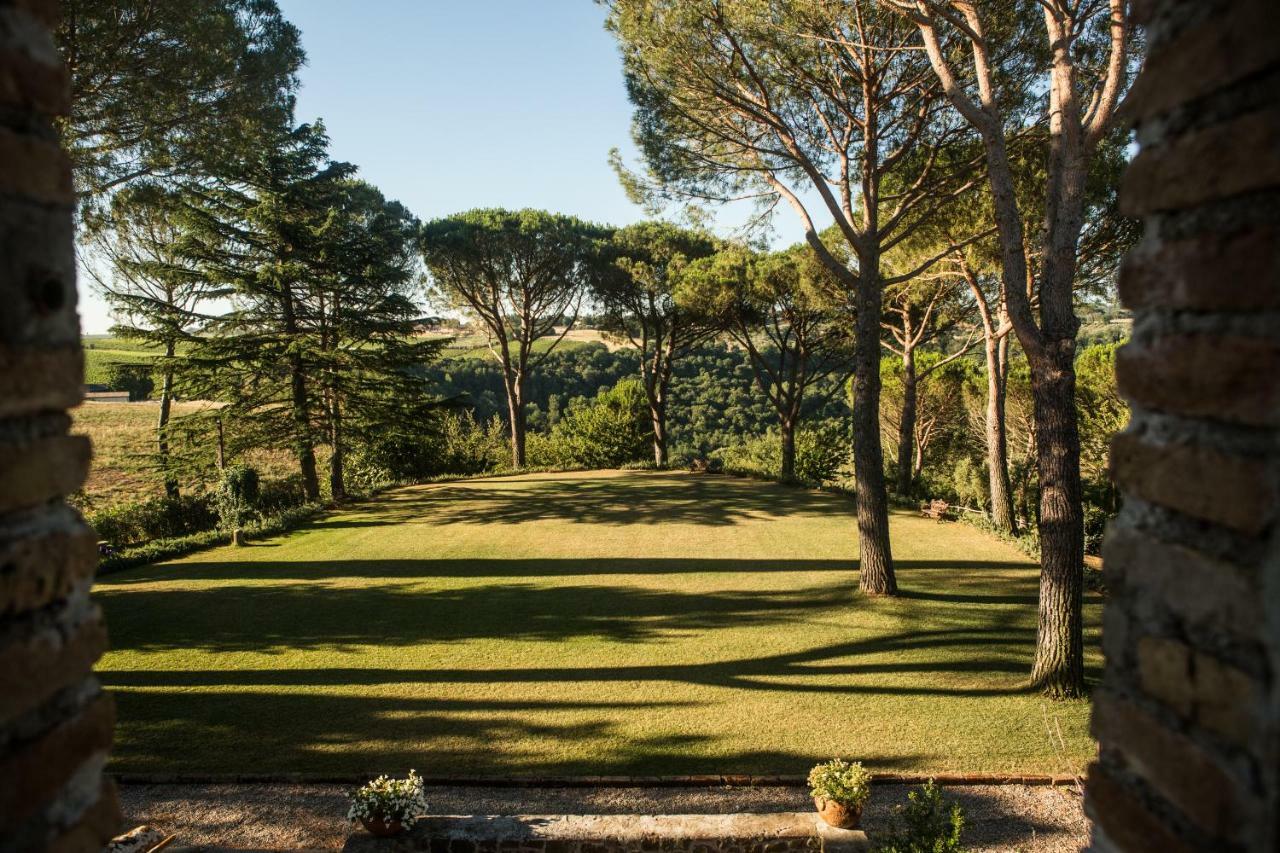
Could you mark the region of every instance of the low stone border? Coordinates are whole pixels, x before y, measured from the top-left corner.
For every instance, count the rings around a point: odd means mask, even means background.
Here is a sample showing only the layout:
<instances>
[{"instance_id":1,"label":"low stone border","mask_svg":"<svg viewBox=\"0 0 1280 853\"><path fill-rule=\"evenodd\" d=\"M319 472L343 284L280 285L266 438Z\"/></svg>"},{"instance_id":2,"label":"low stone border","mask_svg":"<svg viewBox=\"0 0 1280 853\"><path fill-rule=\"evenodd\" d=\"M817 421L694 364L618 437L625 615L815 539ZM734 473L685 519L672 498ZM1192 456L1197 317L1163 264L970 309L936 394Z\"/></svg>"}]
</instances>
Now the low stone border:
<instances>
[{"instance_id":1,"label":"low stone border","mask_svg":"<svg viewBox=\"0 0 1280 853\"><path fill-rule=\"evenodd\" d=\"M424 786L486 787L493 788L550 788L627 787L653 788L674 787L807 787L807 777L803 775L703 774L674 776L599 776L475 777L422 776ZM139 785L220 784L362 784L385 771L372 770L362 774L146 774L121 773L112 774L118 784ZM931 780L943 786L976 785L1073 786L1083 783L1081 777L1071 775L1015 774L901 774L873 774L872 784L923 784Z\"/></svg>"},{"instance_id":2,"label":"low stone border","mask_svg":"<svg viewBox=\"0 0 1280 853\"><path fill-rule=\"evenodd\" d=\"M811 813L770 814L433 816L420 821L411 832L396 838L378 838L362 831L349 836L342 853L673 853L680 850L695 853L863 853L872 849L864 831L833 829Z\"/></svg>"}]
</instances>

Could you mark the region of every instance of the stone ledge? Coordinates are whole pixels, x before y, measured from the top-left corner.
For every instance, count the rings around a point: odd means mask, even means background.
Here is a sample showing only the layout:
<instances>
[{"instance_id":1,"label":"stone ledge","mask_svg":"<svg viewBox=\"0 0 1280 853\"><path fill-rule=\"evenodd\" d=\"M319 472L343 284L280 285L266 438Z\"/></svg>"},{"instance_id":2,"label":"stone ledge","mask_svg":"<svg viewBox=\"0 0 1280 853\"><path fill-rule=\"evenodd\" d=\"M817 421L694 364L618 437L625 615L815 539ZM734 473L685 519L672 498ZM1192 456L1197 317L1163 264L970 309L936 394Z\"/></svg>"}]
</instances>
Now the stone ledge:
<instances>
[{"instance_id":1,"label":"stone ledge","mask_svg":"<svg viewBox=\"0 0 1280 853\"><path fill-rule=\"evenodd\" d=\"M762 814L666 815L594 815L430 816L400 838L380 839L360 830L350 835L343 849L344 853L517 853L637 853L653 851L689 851L693 853L788 853L792 851L822 851L826 853L860 853L871 850L867 835L861 831L830 828L812 812Z\"/></svg>"}]
</instances>

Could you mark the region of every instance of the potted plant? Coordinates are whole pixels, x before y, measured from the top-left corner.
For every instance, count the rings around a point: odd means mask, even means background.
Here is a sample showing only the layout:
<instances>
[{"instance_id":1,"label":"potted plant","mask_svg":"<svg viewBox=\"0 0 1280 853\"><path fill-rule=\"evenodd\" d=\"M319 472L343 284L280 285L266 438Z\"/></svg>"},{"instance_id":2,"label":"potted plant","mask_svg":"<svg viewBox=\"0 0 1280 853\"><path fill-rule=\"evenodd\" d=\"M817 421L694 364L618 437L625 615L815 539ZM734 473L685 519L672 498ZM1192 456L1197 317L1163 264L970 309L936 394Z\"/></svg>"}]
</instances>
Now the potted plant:
<instances>
[{"instance_id":1,"label":"potted plant","mask_svg":"<svg viewBox=\"0 0 1280 853\"><path fill-rule=\"evenodd\" d=\"M388 837L397 835L410 827L426 814L428 805L425 799L421 777L412 769L406 779L391 779L384 775L351 792L348 819L353 822L358 820L366 830L377 836Z\"/></svg>"},{"instance_id":2,"label":"potted plant","mask_svg":"<svg viewBox=\"0 0 1280 853\"><path fill-rule=\"evenodd\" d=\"M815 766L810 772L808 780L819 816L830 826L846 829L853 829L859 826L864 805L870 794L870 774L860 762L849 762L839 759Z\"/></svg>"}]
</instances>

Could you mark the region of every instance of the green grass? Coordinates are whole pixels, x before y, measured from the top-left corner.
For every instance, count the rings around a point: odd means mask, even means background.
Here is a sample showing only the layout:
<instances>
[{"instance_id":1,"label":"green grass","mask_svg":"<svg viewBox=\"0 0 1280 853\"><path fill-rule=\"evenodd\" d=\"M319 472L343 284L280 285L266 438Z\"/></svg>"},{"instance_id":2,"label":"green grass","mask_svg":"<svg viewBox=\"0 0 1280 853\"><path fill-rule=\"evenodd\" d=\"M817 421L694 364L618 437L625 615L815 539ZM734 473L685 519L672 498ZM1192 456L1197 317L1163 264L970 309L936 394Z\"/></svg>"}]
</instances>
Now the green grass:
<instances>
[{"instance_id":1,"label":"green grass","mask_svg":"<svg viewBox=\"0 0 1280 853\"><path fill-rule=\"evenodd\" d=\"M222 548L105 577L95 587L110 624L113 647L98 669L120 705L113 769L125 772L402 772L412 767L429 774L675 774L713 772L799 772L831 756L857 757L879 771L1077 772L1095 750L1087 732L1087 702L1053 703L1025 690L1035 628L1036 568L1014 549L971 528L895 514L892 527L902 598L872 600L857 594L853 505L843 496L732 478L651 472L522 475L409 488L283 537L242 549ZM1090 676L1097 674L1099 602L1091 596L1086 613Z\"/></svg>"}]
</instances>

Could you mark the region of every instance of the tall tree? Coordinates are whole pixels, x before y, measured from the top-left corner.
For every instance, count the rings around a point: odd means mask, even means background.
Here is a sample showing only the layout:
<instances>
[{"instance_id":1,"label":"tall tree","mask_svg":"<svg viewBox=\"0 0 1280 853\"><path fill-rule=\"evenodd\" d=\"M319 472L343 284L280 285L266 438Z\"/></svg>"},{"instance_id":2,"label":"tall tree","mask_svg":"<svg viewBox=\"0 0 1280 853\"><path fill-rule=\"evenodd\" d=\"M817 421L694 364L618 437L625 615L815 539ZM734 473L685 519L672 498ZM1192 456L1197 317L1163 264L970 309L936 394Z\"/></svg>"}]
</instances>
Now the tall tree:
<instances>
[{"instance_id":1,"label":"tall tree","mask_svg":"<svg viewBox=\"0 0 1280 853\"><path fill-rule=\"evenodd\" d=\"M487 330L490 349L500 365L507 400L513 466L525 466L526 384L530 374L554 349L575 324L593 278L599 242L607 235L604 230L575 218L534 210L479 209L426 223L421 232L420 247L438 299L471 315ZM550 342L535 351L535 343L549 336Z\"/></svg>"},{"instance_id":2,"label":"tall tree","mask_svg":"<svg viewBox=\"0 0 1280 853\"><path fill-rule=\"evenodd\" d=\"M77 189L83 202L92 205L114 189L140 177L194 176L243 153L249 127L282 122L291 108L291 94L297 84L296 74L305 59L297 29L284 20L274 0L64 0L56 36L70 74L71 111L60 133L72 160Z\"/></svg>"},{"instance_id":3,"label":"tall tree","mask_svg":"<svg viewBox=\"0 0 1280 853\"><path fill-rule=\"evenodd\" d=\"M330 162L322 125L272 128L257 139L256 151L187 191L190 227L180 246L207 280L222 285L218 295L232 299L232 310L209 321L202 334L191 338L192 349L185 358L187 377L196 395L229 402L221 416L236 418L242 438L274 446L287 441L297 458L306 499L314 501L320 496L315 449L319 402L316 386L319 358L316 338L309 327L308 301L319 274L320 241L333 212L335 182L346 178L355 170L348 164Z\"/></svg>"},{"instance_id":4,"label":"tall tree","mask_svg":"<svg viewBox=\"0 0 1280 853\"><path fill-rule=\"evenodd\" d=\"M853 347L846 313L835 295L842 290L828 269L820 263L807 244L760 258L743 249L727 249L712 257L692 264L682 284L681 299L719 322L723 330L748 353L755 380L777 414L781 439L781 480L795 481L796 433L807 405L815 402L815 393L828 398L840 390L853 362Z\"/></svg>"},{"instance_id":5,"label":"tall tree","mask_svg":"<svg viewBox=\"0 0 1280 853\"><path fill-rule=\"evenodd\" d=\"M894 594L897 590L889 542L887 501L878 418L881 297L883 288L899 277L885 275L880 257L964 185L937 154L955 138L926 59L916 48L914 32L872 0L801 0L726 4L712 0L612 0L607 24L621 42L629 94L636 108L634 134L648 167L649 177L631 182L652 187L655 196L724 200L754 196L767 206L786 201L799 216L809 244L842 284L856 310L854 449L862 590L872 594ZM856 261L846 266L819 238L817 218L830 218Z\"/></svg>"},{"instance_id":6,"label":"tall tree","mask_svg":"<svg viewBox=\"0 0 1280 853\"><path fill-rule=\"evenodd\" d=\"M156 432L157 463L163 473L166 493L171 497L179 496L178 479L171 465L169 426L173 401L177 346L200 326L199 309L215 288L187 262L178 248L182 233L183 204L180 192L165 189L154 184L141 184L114 194L108 213L98 225L96 245L106 268L88 267L109 303L116 320L113 333L157 346L163 354L157 366L162 378Z\"/></svg>"},{"instance_id":7,"label":"tall tree","mask_svg":"<svg viewBox=\"0 0 1280 853\"><path fill-rule=\"evenodd\" d=\"M654 462L661 468L668 463L667 410L674 364L680 356L714 336L717 326L678 301L675 295L681 275L692 261L712 255L717 247L709 236L662 222L646 222L616 230L604 250L594 294L601 307L603 328L624 337L640 354L641 378L651 421Z\"/></svg>"},{"instance_id":8,"label":"tall tree","mask_svg":"<svg viewBox=\"0 0 1280 853\"><path fill-rule=\"evenodd\" d=\"M1001 266L1010 321L1030 364L1035 403L1040 503L1041 574L1037 646L1031 681L1053 696L1070 697L1084 694L1082 623L1083 523L1078 422L1075 407L1074 341L1078 327L1073 299L1091 159L1110 130L1131 70L1131 37L1126 0L1090 3L1050 0L1012 4L1003 8L982 7L967 0L889 0L920 32L929 61L955 110L977 131L983 145L1001 253ZM1029 105L1039 98L1048 126L1048 148L1040 206L1044 216L1038 247L1039 270L1029 269L1030 250L1016 188L1010 141L1025 129ZM1043 39L1037 50L1047 56L1048 79L1025 70L1036 67L1036 55L1010 55L1008 31L1030 32L1028 24L1037 14L1043 19Z\"/></svg>"},{"instance_id":9,"label":"tall tree","mask_svg":"<svg viewBox=\"0 0 1280 853\"><path fill-rule=\"evenodd\" d=\"M331 498L337 503L347 499L346 457L352 443L388 445L395 436L411 432L419 437L439 405L421 368L437 357L444 341L413 337L414 325L421 312L413 298L420 281L417 242L419 222L401 203L387 200L377 188L360 180L335 181L327 219L315 233L316 249L310 287L305 296L305 328L314 337L323 401L321 409L329 443L329 477Z\"/></svg>"},{"instance_id":10,"label":"tall tree","mask_svg":"<svg viewBox=\"0 0 1280 853\"><path fill-rule=\"evenodd\" d=\"M957 342L950 353L921 365L916 355L921 349L942 339L968 317L972 307L958 287L955 278L940 266L934 271L894 286L886 291L885 319L882 323L885 333L884 346L901 359L902 404L898 425L895 491L901 496L910 496L918 467L916 450L918 389L933 373L966 354L976 342L978 336L969 334Z\"/></svg>"}]
</instances>

